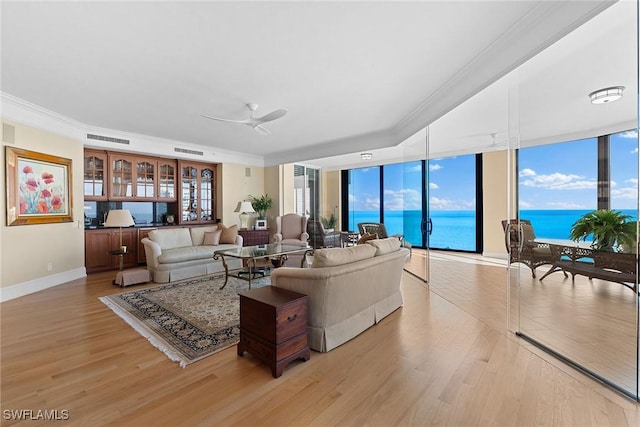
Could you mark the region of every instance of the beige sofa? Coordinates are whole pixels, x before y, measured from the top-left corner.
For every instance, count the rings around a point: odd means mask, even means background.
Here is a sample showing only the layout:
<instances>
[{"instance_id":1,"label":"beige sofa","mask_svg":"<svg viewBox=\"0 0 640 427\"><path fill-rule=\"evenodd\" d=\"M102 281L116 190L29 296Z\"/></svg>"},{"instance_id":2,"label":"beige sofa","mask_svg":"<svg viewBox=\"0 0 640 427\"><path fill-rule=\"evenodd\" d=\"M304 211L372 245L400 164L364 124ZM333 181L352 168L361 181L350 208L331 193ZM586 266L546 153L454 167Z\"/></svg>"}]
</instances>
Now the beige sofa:
<instances>
[{"instance_id":1,"label":"beige sofa","mask_svg":"<svg viewBox=\"0 0 640 427\"><path fill-rule=\"evenodd\" d=\"M216 250L239 247L243 245L243 236L237 235L233 244L221 243L214 245L205 244L205 233L213 233L218 230L218 225L201 227L156 229L149 232L148 236L140 240L144 244L147 266L151 273L151 277L154 282L163 283L224 271L221 260L214 260L213 255ZM241 260L228 257L227 262L230 269L241 268Z\"/></svg>"},{"instance_id":2,"label":"beige sofa","mask_svg":"<svg viewBox=\"0 0 640 427\"><path fill-rule=\"evenodd\" d=\"M326 352L348 341L378 322L401 306L403 301L400 289L403 267L409 255L409 249L401 248L399 238L389 238L369 241L365 244L344 248L329 248L316 250L311 268L293 268L285 267L274 270L271 275L271 286L289 289L309 296L308 318L309 334L309 344L312 349L322 352Z\"/></svg>"}]
</instances>

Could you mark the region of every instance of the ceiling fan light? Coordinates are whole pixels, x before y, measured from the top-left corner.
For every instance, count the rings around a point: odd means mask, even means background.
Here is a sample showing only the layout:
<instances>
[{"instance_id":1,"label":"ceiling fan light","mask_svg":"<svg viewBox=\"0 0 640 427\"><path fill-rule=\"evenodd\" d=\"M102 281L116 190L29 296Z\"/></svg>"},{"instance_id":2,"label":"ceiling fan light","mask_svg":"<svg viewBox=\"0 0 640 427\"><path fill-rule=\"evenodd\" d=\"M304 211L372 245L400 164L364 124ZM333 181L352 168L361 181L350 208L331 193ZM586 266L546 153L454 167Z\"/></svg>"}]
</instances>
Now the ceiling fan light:
<instances>
[{"instance_id":1,"label":"ceiling fan light","mask_svg":"<svg viewBox=\"0 0 640 427\"><path fill-rule=\"evenodd\" d=\"M361 160L371 160L374 154L367 152L360 154L361 158Z\"/></svg>"},{"instance_id":2,"label":"ceiling fan light","mask_svg":"<svg viewBox=\"0 0 640 427\"><path fill-rule=\"evenodd\" d=\"M624 86L615 86L598 90L590 93L589 95L592 104L603 104L615 101L621 98L623 95Z\"/></svg>"}]
</instances>

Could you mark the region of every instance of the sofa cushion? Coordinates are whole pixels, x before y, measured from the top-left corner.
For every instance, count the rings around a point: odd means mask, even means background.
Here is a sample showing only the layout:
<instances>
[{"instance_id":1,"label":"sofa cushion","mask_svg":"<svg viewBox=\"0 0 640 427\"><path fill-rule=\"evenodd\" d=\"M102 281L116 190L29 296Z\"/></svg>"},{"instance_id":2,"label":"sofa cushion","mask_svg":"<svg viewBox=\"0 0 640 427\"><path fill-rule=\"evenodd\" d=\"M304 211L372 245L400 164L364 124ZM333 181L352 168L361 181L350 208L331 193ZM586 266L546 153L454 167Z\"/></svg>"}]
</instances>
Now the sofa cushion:
<instances>
[{"instance_id":1,"label":"sofa cushion","mask_svg":"<svg viewBox=\"0 0 640 427\"><path fill-rule=\"evenodd\" d=\"M212 232L218 230L218 224L212 226L196 227L191 227L190 230L192 242L193 246L198 246L203 244L204 237L205 233Z\"/></svg>"},{"instance_id":2,"label":"sofa cushion","mask_svg":"<svg viewBox=\"0 0 640 427\"><path fill-rule=\"evenodd\" d=\"M366 245L369 245L375 248L375 256L378 256L397 251L400 249L401 243L400 239L396 237L388 237L390 238L370 240L366 242Z\"/></svg>"},{"instance_id":3,"label":"sofa cushion","mask_svg":"<svg viewBox=\"0 0 640 427\"><path fill-rule=\"evenodd\" d=\"M163 251L169 249L192 246L192 242L191 235L188 228L171 228L167 229L160 229L149 231L149 239L158 244Z\"/></svg>"},{"instance_id":4,"label":"sofa cushion","mask_svg":"<svg viewBox=\"0 0 640 427\"><path fill-rule=\"evenodd\" d=\"M215 250L219 249L211 246L193 246L189 247L175 248L164 251L158 258L158 262L161 264L168 264L203 259L212 258Z\"/></svg>"},{"instance_id":5,"label":"sofa cushion","mask_svg":"<svg viewBox=\"0 0 640 427\"><path fill-rule=\"evenodd\" d=\"M222 232L220 239L220 244L235 244L238 233L238 229L237 224L227 228L222 223L220 225Z\"/></svg>"},{"instance_id":6,"label":"sofa cushion","mask_svg":"<svg viewBox=\"0 0 640 427\"><path fill-rule=\"evenodd\" d=\"M215 246L219 245L222 232L222 230L215 230L217 231L207 232L204 234L203 245L208 246Z\"/></svg>"},{"instance_id":7,"label":"sofa cushion","mask_svg":"<svg viewBox=\"0 0 640 427\"><path fill-rule=\"evenodd\" d=\"M347 264L369 258L372 258L376 252L376 250L373 246L365 245L361 245L344 248L328 248L315 250L313 258L312 268L317 268L337 266Z\"/></svg>"}]
</instances>

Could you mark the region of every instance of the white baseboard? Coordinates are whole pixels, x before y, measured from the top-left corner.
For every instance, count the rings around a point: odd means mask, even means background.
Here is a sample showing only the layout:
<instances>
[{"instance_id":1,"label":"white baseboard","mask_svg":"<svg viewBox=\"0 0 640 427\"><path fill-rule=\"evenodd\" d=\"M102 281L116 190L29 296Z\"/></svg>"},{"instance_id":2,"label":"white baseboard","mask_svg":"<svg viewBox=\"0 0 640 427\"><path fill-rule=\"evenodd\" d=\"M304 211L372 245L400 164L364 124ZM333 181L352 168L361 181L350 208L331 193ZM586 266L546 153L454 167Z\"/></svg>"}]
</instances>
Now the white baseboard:
<instances>
[{"instance_id":1,"label":"white baseboard","mask_svg":"<svg viewBox=\"0 0 640 427\"><path fill-rule=\"evenodd\" d=\"M63 284L64 283L81 278L86 277L86 267L76 269L43 277L29 281L6 287L0 289L0 302L4 302L26 295Z\"/></svg>"}]
</instances>

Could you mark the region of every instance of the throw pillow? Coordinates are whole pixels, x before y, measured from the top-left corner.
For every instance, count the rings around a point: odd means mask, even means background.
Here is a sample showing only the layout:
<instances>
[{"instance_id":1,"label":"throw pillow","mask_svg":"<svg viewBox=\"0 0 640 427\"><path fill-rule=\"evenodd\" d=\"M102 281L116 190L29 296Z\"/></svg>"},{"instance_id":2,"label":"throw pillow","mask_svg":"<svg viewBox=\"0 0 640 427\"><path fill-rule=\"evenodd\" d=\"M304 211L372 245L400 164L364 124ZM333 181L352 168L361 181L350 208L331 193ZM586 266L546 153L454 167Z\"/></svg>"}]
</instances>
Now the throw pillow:
<instances>
[{"instance_id":1,"label":"throw pillow","mask_svg":"<svg viewBox=\"0 0 640 427\"><path fill-rule=\"evenodd\" d=\"M363 244L369 240L376 239L378 239L378 234L366 233L365 234L361 236L357 243L358 245Z\"/></svg>"},{"instance_id":2,"label":"throw pillow","mask_svg":"<svg viewBox=\"0 0 640 427\"><path fill-rule=\"evenodd\" d=\"M222 230L215 230L217 231L209 232L205 232L204 235L203 245L211 246L215 246L219 245L222 232Z\"/></svg>"},{"instance_id":3,"label":"throw pillow","mask_svg":"<svg viewBox=\"0 0 640 427\"><path fill-rule=\"evenodd\" d=\"M236 224L228 228L221 224L220 223L221 230L221 234L219 244L235 244L238 233L238 228Z\"/></svg>"},{"instance_id":4,"label":"throw pillow","mask_svg":"<svg viewBox=\"0 0 640 427\"><path fill-rule=\"evenodd\" d=\"M370 245L376 249L375 256L378 256L397 251L401 248L401 243L399 239L395 237L390 237L385 239L371 240L365 243L368 245Z\"/></svg>"}]
</instances>

